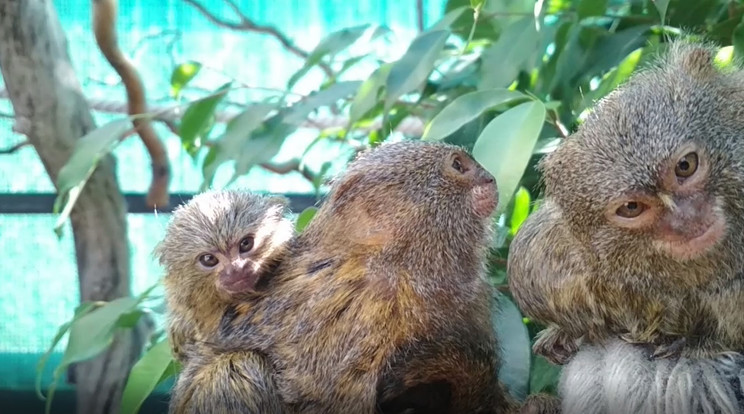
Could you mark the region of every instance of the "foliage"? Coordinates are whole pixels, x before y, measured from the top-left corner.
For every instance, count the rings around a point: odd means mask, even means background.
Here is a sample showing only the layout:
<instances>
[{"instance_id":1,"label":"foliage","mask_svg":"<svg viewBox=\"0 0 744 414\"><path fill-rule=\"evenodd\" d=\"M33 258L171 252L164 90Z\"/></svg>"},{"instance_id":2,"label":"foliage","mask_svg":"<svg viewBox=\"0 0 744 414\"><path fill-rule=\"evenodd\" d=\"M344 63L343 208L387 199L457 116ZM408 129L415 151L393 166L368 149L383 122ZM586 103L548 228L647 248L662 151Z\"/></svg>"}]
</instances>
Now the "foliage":
<instances>
[{"instance_id":1,"label":"foliage","mask_svg":"<svg viewBox=\"0 0 744 414\"><path fill-rule=\"evenodd\" d=\"M306 121L320 114L346 114L348 127L321 130L312 146L331 141L347 146L351 154L390 139L409 138L454 143L472 150L475 158L496 177L500 189L499 214L495 221L499 236L493 246L492 273L502 310L493 317L507 357L501 377L518 397L541 391L553 392L560 369L531 354L529 347L540 327L520 315L506 289L505 266L509 242L525 218L539 205L540 181L534 165L577 126L592 104L615 88L671 38L681 35L682 26L693 36L702 36L726 47L720 56L741 56L744 51L744 5L722 0L543 0L449 0L444 17L414 39L400 58L388 62L371 54L350 54L349 48L367 35L366 42L384 41L389 29L370 25L346 28L330 34L310 53L304 65L288 80L286 89L263 101L248 102L221 132L216 132L215 111L224 106L228 95L239 87L230 82L188 104L178 127L184 150L195 158L203 153L204 188L210 187L217 167L234 162L234 179L273 159L285 139ZM82 360L105 348L110 338L140 303L141 297L123 307L113 303L93 309L84 303L70 324L62 328L55 344L68 328L71 332L64 363ZM82 140L60 178L59 211L68 211L100 155L112 150L118 137L125 132L126 118L101 127ZM147 395L166 377L176 371L164 340L156 341L133 370L124 394L123 413L134 413ZM203 66L198 62L187 62L173 69L171 91L173 97L184 97ZM296 86L321 65L333 71L308 95L296 100ZM426 125L422 135L394 132L407 117L420 118ZM330 169L327 162L321 170L302 172L319 190ZM86 332L83 347L75 329L96 317L101 325ZM351 76L349 70L364 62L375 66L366 77ZM300 213L297 225L299 231L312 219L314 209Z\"/></svg>"}]
</instances>

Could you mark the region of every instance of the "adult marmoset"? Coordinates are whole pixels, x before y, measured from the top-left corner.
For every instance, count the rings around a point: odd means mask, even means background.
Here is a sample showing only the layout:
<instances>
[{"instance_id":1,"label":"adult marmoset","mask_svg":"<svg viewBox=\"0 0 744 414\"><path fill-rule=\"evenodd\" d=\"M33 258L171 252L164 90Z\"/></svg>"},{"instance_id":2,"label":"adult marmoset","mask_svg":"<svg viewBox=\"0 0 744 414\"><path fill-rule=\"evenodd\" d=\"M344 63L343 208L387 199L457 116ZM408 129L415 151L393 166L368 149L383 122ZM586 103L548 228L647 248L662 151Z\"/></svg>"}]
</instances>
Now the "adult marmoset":
<instances>
[{"instance_id":1,"label":"adult marmoset","mask_svg":"<svg viewBox=\"0 0 744 414\"><path fill-rule=\"evenodd\" d=\"M491 323L492 290L485 277L485 259L491 235L491 217L498 195L493 177L460 148L448 145L406 141L383 145L360 155L334 183L328 196L308 227L291 244L290 250L263 292L264 298L226 311L220 335L226 352L252 349L265 354L276 370L276 381L283 399L294 413L503 413L515 407L498 380L499 351ZM237 381L225 373L218 375L212 370L210 382ZM252 378L243 382L256 383L260 380Z\"/></svg>"},{"instance_id":2,"label":"adult marmoset","mask_svg":"<svg viewBox=\"0 0 744 414\"><path fill-rule=\"evenodd\" d=\"M738 351L744 349L744 278L744 104L744 70L722 70L714 64L714 49L705 45L681 42L672 44L657 64L634 75L627 83L603 99L576 132L541 162L545 183L545 202L521 227L511 245L508 267L509 285L519 306L529 316L547 326L534 349L558 364L564 362L576 351L579 340L596 343L617 335L632 343L652 344L654 356L712 357L723 351Z\"/></svg>"}]
</instances>

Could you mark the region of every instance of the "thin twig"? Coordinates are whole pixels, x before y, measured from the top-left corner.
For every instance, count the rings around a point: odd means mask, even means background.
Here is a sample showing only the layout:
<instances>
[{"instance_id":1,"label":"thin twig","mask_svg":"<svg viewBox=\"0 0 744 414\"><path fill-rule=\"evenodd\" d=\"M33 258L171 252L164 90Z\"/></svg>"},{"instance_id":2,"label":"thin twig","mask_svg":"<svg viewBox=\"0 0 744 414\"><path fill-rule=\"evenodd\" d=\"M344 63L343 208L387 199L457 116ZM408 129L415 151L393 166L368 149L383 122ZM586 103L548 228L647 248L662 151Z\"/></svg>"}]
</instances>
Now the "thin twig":
<instances>
[{"instance_id":1,"label":"thin twig","mask_svg":"<svg viewBox=\"0 0 744 414\"><path fill-rule=\"evenodd\" d=\"M562 138L567 138L570 134L567 128L562 124L556 111L552 110L548 112L551 123L555 126L558 130Z\"/></svg>"},{"instance_id":2,"label":"thin twig","mask_svg":"<svg viewBox=\"0 0 744 414\"><path fill-rule=\"evenodd\" d=\"M285 49L299 57L305 59L309 56L308 52L296 46L288 37L273 26L265 25L259 25L242 13L237 5L230 0L224 0L239 18L240 22L236 23L219 18L196 0L183 0L184 2L193 6L206 18L215 25L237 31L248 31L270 35L280 42ZM317 65L319 66L329 78L334 77L334 73L328 65L320 61Z\"/></svg>"},{"instance_id":3,"label":"thin twig","mask_svg":"<svg viewBox=\"0 0 744 414\"><path fill-rule=\"evenodd\" d=\"M423 32L424 28L424 15L423 0L417 0L416 2L417 24L418 30L419 32Z\"/></svg>"},{"instance_id":4,"label":"thin twig","mask_svg":"<svg viewBox=\"0 0 744 414\"><path fill-rule=\"evenodd\" d=\"M4 149L0 149L0 155L6 155L14 153L24 147L32 144L28 141L23 141L21 142L16 144L8 148Z\"/></svg>"}]
</instances>

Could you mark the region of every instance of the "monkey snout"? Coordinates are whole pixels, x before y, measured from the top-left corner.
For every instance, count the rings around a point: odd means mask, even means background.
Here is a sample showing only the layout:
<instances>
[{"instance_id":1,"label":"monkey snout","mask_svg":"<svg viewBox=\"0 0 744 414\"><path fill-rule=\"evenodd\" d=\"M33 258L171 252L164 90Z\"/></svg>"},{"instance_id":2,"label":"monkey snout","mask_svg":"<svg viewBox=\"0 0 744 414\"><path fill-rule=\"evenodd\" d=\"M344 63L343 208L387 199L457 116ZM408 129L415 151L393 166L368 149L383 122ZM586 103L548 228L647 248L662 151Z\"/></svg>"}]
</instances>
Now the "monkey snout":
<instances>
[{"instance_id":1,"label":"monkey snout","mask_svg":"<svg viewBox=\"0 0 744 414\"><path fill-rule=\"evenodd\" d=\"M666 210L661 217L657 228L658 246L672 255L680 259L689 259L699 256L715 245L724 236L726 224L724 218L717 213L712 200L706 197L697 196L674 199L674 207Z\"/></svg>"},{"instance_id":2,"label":"monkey snout","mask_svg":"<svg viewBox=\"0 0 744 414\"><path fill-rule=\"evenodd\" d=\"M483 218L489 217L492 214L496 207L498 202L498 191L492 176L492 181L483 183L475 186L472 191L472 203L476 216Z\"/></svg>"},{"instance_id":3,"label":"monkey snout","mask_svg":"<svg viewBox=\"0 0 744 414\"><path fill-rule=\"evenodd\" d=\"M494 177L487 171L481 167L477 169L475 176L475 185L478 186L487 185L491 185L497 188L497 184Z\"/></svg>"},{"instance_id":4,"label":"monkey snout","mask_svg":"<svg viewBox=\"0 0 744 414\"><path fill-rule=\"evenodd\" d=\"M225 267L219 276L218 287L230 294L235 294L255 291L255 286L257 282L257 273L254 272L250 262L244 261L237 265L233 263Z\"/></svg>"}]
</instances>

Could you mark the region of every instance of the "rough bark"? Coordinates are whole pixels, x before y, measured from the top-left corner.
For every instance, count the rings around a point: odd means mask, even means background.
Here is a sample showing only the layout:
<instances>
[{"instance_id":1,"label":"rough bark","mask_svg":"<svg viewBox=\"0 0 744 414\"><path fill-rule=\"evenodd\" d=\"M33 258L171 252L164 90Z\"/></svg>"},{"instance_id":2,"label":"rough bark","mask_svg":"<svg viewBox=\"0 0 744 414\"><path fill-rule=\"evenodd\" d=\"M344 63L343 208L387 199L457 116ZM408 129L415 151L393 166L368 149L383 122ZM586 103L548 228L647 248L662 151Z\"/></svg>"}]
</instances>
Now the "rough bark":
<instances>
[{"instance_id":1,"label":"rough bark","mask_svg":"<svg viewBox=\"0 0 744 414\"><path fill-rule=\"evenodd\" d=\"M18 122L23 123L23 130L38 153L52 181L56 182L59 171L70 157L75 141L94 128L94 123L69 57L67 42L51 0L0 0L0 68ZM86 186L71 214L71 221L75 245L81 301L109 300L130 294L130 253L127 239L126 208L115 174L115 161L112 155L104 158ZM93 360L76 365L74 375L77 392L77 413L118 413L123 386L130 369L142 350L143 329L123 332L108 351Z\"/></svg>"}]
</instances>

